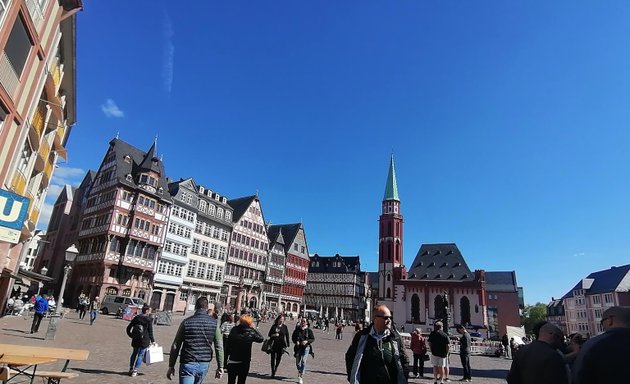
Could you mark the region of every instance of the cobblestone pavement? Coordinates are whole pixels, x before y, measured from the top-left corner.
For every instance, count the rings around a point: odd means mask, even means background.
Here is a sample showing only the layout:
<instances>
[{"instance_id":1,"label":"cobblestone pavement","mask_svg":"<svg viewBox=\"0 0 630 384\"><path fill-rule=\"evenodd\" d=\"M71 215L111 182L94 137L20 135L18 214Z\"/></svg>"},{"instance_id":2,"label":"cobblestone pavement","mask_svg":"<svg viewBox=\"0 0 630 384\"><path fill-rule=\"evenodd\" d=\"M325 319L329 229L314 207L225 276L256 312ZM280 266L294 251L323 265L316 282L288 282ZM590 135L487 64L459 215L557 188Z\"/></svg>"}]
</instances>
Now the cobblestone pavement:
<instances>
[{"instance_id":1,"label":"cobblestone pavement","mask_svg":"<svg viewBox=\"0 0 630 384\"><path fill-rule=\"evenodd\" d=\"M0 343L68 348L87 349L91 351L88 361L78 362L71 362L69 370L81 374L69 383L82 383L169 383L165 376L167 365L168 355L165 355L165 362L142 367L138 376L134 378L127 377L129 358L131 352L130 341L125 332L127 322L113 317L100 315L94 325L90 327L88 319L80 320L74 310L65 318L59 322L56 340L43 340L48 322L47 318L43 321L38 334L30 334L31 319L11 316L0 318ZM316 340L314 345L315 359L307 360L307 371L304 377L304 383L331 384L347 384L345 370L344 355L352 338L353 332L348 326L343 335L343 340L335 340L333 333L326 334L314 329ZM293 358L285 355L279 369L276 379L270 379L269 356L259 351L260 344L255 344L248 383L253 384L274 382L295 383L297 376ZM470 361L473 368L473 381L477 383L504 383L511 360L478 356L473 356ZM156 341L168 352L178 326L184 316L174 314L172 326L155 326L154 331ZM461 367L458 356L452 356L450 376L453 382L461 378ZM425 368L425 379L410 379L410 383L432 383L430 369L428 364ZM217 380L210 376L206 378L205 383L227 383L227 374L222 379ZM46 370L61 369L62 362L45 365ZM270 323L260 323L260 330L266 337ZM293 330L295 322L288 321L288 327ZM213 360L211 371L217 368Z\"/></svg>"}]
</instances>

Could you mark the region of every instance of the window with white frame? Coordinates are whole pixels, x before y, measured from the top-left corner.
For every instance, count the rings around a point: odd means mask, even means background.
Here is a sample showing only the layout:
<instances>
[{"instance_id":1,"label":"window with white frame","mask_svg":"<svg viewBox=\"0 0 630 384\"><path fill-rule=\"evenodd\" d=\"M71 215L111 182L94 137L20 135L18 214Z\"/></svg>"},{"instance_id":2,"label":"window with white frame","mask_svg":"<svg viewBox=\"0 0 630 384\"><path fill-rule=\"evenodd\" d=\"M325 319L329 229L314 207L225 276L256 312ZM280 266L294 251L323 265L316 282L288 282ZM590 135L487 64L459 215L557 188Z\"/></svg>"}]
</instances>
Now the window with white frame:
<instances>
[{"instance_id":1,"label":"window with white frame","mask_svg":"<svg viewBox=\"0 0 630 384\"><path fill-rule=\"evenodd\" d=\"M208 207L208 214L214 216L215 214L216 207L212 204L209 204Z\"/></svg>"},{"instance_id":2,"label":"window with white frame","mask_svg":"<svg viewBox=\"0 0 630 384\"><path fill-rule=\"evenodd\" d=\"M595 295L591 297L592 303L595 304L600 304L601 302L601 297L599 295Z\"/></svg>"},{"instance_id":3,"label":"window with white frame","mask_svg":"<svg viewBox=\"0 0 630 384\"><path fill-rule=\"evenodd\" d=\"M188 264L187 271L187 276L189 277L193 277L196 275L197 261L195 260L190 260Z\"/></svg>"},{"instance_id":4,"label":"window with white frame","mask_svg":"<svg viewBox=\"0 0 630 384\"><path fill-rule=\"evenodd\" d=\"M207 204L205 200L200 199L199 202L199 209L200 211L205 213L207 209Z\"/></svg>"},{"instance_id":5,"label":"window with white frame","mask_svg":"<svg viewBox=\"0 0 630 384\"><path fill-rule=\"evenodd\" d=\"M199 253L200 247L200 243L201 243L199 239L193 239L192 250L191 248L191 253L194 254L198 255Z\"/></svg>"},{"instance_id":6,"label":"window with white frame","mask_svg":"<svg viewBox=\"0 0 630 384\"><path fill-rule=\"evenodd\" d=\"M210 253L210 257L215 258L217 258L218 250L218 245L216 244L211 244Z\"/></svg>"},{"instance_id":7,"label":"window with white frame","mask_svg":"<svg viewBox=\"0 0 630 384\"><path fill-rule=\"evenodd\" d=\"M611 293L607 293L605 294L604 295L604 302L607 304L613 303L613 295Z\"/></svg>"},{"instance_id":8,"label":"window with white frame","mask_svg":"<svg viewBox=\"0 0 630 384\"><path fill-rule=\"evenodd\" d=\"M223 219L223 212L224 212L222 208L218 208L217 211L217 216L219 219Z\"/></svg>"},{"instance_id":9,"label":"window with white frame","mask_svg":"<svg viewBox=\"0 0 630 384\"><path fill-rule=\"evenodd\" d=\"M218 258L220 260L225 260L226 255L227 251L227 248L223 246L221 246L219 247Z\"/></svg>"},{"instance_id":10,"label":"window with white frame","mask_svg":"<svg viewBox=\"0 0 630 384\"><path fill-rule=\"evenodd\" d=\"M225 213L225 219L226 221L230 221L231 219L231 212L226 210Z\"/></svg>"},{"instance_id":11,"label":"window with white frame","mask_svg":"<svg viewBox=\"0 0 630 384\"><path fill-rule=\"evenodd\" d=\"M201 245L201 251L200 255L203 256L208 256L208 253L209 243L205 241L203 241Z\"/></svg>"},{"instance_id":12,"label":"window with white frame","mask_svg":"<svg viewBox=\"0 0 630 384\"><path fill-rule=\"evenodd\" d=\"M198 269L196 277L201 279L205 278L205 273L207 264L204 262L199 262Z\"/></svg>"},{"instance_id":13,"label":"window with white frame","mask_svg":"<svg viewBox=\"0 0 630 384\"><path fill-rule=\"evenodd\" d=\"M214 280L215 270L215 265L213 264L208 264L207 268L206 279L207 280Z\"/></svg>"}]
</instances>

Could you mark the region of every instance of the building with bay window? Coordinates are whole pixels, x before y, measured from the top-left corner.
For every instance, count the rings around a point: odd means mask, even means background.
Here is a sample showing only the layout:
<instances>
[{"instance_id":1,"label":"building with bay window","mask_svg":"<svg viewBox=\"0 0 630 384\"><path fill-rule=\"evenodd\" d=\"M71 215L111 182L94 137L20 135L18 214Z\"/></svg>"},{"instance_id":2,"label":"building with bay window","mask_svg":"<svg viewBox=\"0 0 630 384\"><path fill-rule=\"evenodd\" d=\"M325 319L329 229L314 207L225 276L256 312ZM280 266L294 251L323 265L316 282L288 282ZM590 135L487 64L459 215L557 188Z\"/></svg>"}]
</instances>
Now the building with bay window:
<instances>
[{"instance_id":1,"label":"building with bay window","mask_svg":"<svg viewBox=\"0 0 630 384\"><path fill-rule=\"evenodd\" d=\"M139 297L149 300L154 274L164 241L169 212L172 202L165 175L163 163L158 157L155 143L145 152L117 138L112 140L86 197L87 201L82 214L78 237L79 254L76 258L65 300L70 303L82 292L92 297L112 294Z\"/></svg>"}]
</instances>

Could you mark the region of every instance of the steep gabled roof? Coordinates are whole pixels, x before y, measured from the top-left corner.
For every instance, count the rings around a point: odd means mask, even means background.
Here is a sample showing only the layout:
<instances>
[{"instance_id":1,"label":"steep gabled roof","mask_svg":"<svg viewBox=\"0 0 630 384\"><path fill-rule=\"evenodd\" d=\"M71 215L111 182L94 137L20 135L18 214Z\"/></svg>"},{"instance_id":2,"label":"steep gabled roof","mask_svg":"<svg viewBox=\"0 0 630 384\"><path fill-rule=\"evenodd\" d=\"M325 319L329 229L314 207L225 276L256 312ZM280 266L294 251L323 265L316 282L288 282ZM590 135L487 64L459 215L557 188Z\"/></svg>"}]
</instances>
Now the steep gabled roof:
<instances>
[{"instance_id":1,"label":"steep gabled roof","mask_svg":"<svg viewBox=\"0 0 630 384\"><path fill-rule=\"evenodd\" d=\"M310 261L319 262L315 266L311 265L314 263L309 263L309 273L346 273L350 272L355 273L360 273L360 260L359 256L341 256L337 254L334 256L321 256L317 254L310 257Z\"/></svg>"},{"instance_id":2,"label":"steep gabled roof","mask_svg":"<svg viewBox=\"0 0 630 384\"><path fill-rule=\"evenodd\" d=\"M283 245L281 246L285 249L285 243L281 228L273 233L270 232L269 228L267 229L267 233L269 240L269 248L272 249L275 244Z\"/></svg>"},{"instance_id":3,"label":"steep gabled roof","mask_svg":"<svg viewBox=\"0 0 630 384\"><path fill-rule=\"evenodd\" d=\"M256 195L249 196L228 200L228 204L233 208L233 222L236 223L240 220L251 204L257 199Z\"/></svg>"},{"instance_id":4,"label":"steep gabled roof","mask_svg":"<svg viewBox=\"0 0 630 384\"><path fill-rule=\"evenodd\" d=\"M116 170L117 179L120 184L126 185L133 189L140 188L137 184L140 173L147 170L141 166L148 157L146 153L139 149L117 138L110 141L110 150L115 152ZM172 202L168 189L165 173L162 161L158 159L155 166L158 171L154 171L159 174L157 189L162 188L163 193L153 193L152 195L158 199L163 201ZM151 194L148 190L142 189L144 193ZM127 179L127 175L132 175L131 181ZM128 162L126 156L130 157ZM154 150L154 144L151 148Z\"/></svg>"},{"instance_id":5,"label":"steep gabled roof","mask_svg":"<svg viewBox=\"0 0 630 384\"><path fill-rule=\"evenodd\" d=\"M516 275L514 271L498 271L490 272L486 271L485 276L486 287L486 291L491 292L517 292L517 288Z\"/></svg>"},{"instance_id":6,"label":"steep gabled roof","mask_svg":"<svg viewBox=\"0 0 630 384\"><path fill-rule=\"evenodd\" d=\"M417 254L408 273L408 280L424 280L428 281L433 280L470 281L474 281L474 275L468 267L456 244L451 243L449 244L423 244Z\"/></svg>"},{"instance_id":7,"label":"steep gabled roof","mask_svg":"<svg viewBox=\"0 0 630 384\"><path fill-rule=\"evenodd\" d=\"M577 289L583 289L586 295L615 292L626 292L630 290L630 264L620 266L614 266L609 269L593 272L576 284L568 293L563 296L563 299L573 297L573 291Z\"/></svg>"},{"instance_id":8,"label":"steep gabled roof","mask_svg":"<svg viewBox=\"0 0 630 384\"><path fill-rule=\"evenodd\" d=\"M157 156L155 141L144 157L142 161L139 166L140 170L145 171L153 171L161 175L161 169L159 166L159 160Z\"/></svg>"},{"instance_id":9,"label":"steep gabled roof","mask_svg":"<svg viewBox=\"0 0 630 384\"><path fill-rule=\"evenodd\" d=\"M268 235L271 240L271 236L277 236L278 231L282 231L284 242L285 252L289 252L291 244L293 243L298 233L301 228L301 223L297 223L293 224L273 225L268 226Z\"/></svg>"}]
</instances>

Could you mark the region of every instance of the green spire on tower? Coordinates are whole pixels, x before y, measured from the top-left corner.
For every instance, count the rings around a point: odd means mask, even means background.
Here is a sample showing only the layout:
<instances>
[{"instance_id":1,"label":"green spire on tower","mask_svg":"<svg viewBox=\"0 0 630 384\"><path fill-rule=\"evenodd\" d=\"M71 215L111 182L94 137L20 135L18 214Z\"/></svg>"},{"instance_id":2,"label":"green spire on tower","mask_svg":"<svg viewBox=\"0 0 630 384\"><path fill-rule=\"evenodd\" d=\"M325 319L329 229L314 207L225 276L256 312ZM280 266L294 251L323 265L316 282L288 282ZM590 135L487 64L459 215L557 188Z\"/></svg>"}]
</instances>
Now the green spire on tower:
<instances>
[{"instance_id":1,"label":"green spire on tower","mask_svg":"<svg viewBox=\"0 0 630 384\"><path fill-rule=\"evenodd\" d=\"M394 157L392 153L391 157L389 170L386 185L385 192L383 200L393 200L400 201L398 194L394 163Z\"/></svg>"}]
</instances>

